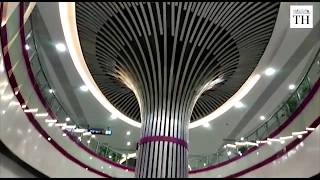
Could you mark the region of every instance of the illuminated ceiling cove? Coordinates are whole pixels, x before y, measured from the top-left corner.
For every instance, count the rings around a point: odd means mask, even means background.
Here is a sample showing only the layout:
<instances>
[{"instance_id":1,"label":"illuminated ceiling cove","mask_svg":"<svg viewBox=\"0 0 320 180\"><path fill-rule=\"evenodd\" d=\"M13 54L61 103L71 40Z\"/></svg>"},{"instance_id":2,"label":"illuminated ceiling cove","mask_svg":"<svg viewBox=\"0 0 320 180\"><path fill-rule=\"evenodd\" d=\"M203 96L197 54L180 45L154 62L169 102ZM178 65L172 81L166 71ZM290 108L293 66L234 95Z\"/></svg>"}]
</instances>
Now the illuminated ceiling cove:
<instances>
[{"instance_id":1,"label":"illuminated ceiling cove","mask_svg":"<svg viewBox=\"0 0 320 180\"><path fill-rule=\"evenodd\" d=\"M161 97L174 99L164 90L171 86L168 91L181 94L181 99L176 99L186 104L191 104L192 113L189 128L196 127L217 117L227 111L249 91L259 79L260 75L253 73L270 39L278 13L279 3L242 3L238 2L228 3L224 2L216 3L207 2L199 3L106 3L84 3L60 3L60 16L70 14L69 18L61 18L68 47L74 61L79 61L83 59L85 63L74 62L82 78L90 90L104 107L113 112L121 119L135 126L140 127L140 104L147 98ZM78 32L78 36L71 37L69 44L67 36L74 32ZM73 40L81 44L76 48L70 44ZM72 49L76 49L73 56ZM78 53L79 46L82 52Z\"/></svg>"}]
</instances>

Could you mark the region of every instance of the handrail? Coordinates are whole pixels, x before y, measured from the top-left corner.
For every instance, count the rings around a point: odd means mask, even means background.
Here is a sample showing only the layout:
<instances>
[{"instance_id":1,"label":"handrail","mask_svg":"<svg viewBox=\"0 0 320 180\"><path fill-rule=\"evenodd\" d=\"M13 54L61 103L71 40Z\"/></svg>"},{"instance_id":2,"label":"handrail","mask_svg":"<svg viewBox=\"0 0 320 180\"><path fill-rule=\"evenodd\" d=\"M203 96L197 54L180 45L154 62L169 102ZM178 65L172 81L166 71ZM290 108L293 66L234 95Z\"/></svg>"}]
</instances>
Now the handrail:
<instances>
[{"instance_id":1,"label":"handrail","mask_svg":"<svg viewBox=\"0 0 320 180\"><path fill-rule=\"evenodd\" d=\"M263 140L267 138L272 133L274 129L280 127L285 121L288 118L292 115L310 91L314 84L316 80L318 80L320 76L320 48L315 54L313 58L312 62L305 72L303 77L298 80L299 84L295 89L273 112L266 122L258 126L252 131L245 136L243 140L235 140L238 142L252 142L256 143L257 140ZM193 170L201 169L219 163L223 162L237 156L240 156L248 150L249 150L249 145L245 146L242 146L243 149L238 148L231 150L225 146L218 149L217 152L207 155L199 156L192 155L194 156L189 157L189 163ZM311 77L313 72L315 72L316 77ZM311 78L315 79L315 81L311 82ZM284 116L278 116L284 114ZM260 135L260 131L263 132ZM276 126L273 127L274 123ZM191 162L195 161L195 163Z\"/></svg>"}]
</instances>

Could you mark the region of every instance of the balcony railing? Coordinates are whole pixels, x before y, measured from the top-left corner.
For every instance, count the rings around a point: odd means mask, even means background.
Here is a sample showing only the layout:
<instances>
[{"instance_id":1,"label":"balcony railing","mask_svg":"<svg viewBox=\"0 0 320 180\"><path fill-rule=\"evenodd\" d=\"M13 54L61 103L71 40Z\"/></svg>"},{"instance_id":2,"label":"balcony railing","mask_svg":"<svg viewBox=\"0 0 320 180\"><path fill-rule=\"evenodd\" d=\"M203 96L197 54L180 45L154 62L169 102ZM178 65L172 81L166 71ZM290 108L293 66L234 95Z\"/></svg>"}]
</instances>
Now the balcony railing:
<instances>
[{"instance_id":1,"label":"balcony railing","mask_svg":"<svg viewBox=\"0 0 320 180\"><path fill-rule=\"evenodd\" d=\"M39 41L38 41L40 37L36 34L34 34L33 25L40 26L39 22L33 22L34 16L40 15L37 10L38 9L34 9L29 19L25 24L25 34L27 46L26 44L25 48L27 49L32 71L42 95L44 98L47 104L56 117L59 123L65 123L68 125L76 125L76 128L87 129L76 122L76 118L71 115L64 107L60 101L55 94L54 88L49 82L47 78L46 72L42 64L45 61L41 60L42 56L38 53L42 53L38 49L40 45ZM97 137L93 136L83 136L82 133L77 133L70 131L72 137L77 140L78 143L81 143L93 151L99 156L103 157L112 161L118 163L125 165L129 167L134 167L134 162L130 161L126 158L128 154L135 153L130 151L117 150L111 147L107 144L99 142Z\"/></svg>"},{"instance_id":2,"label":"balcony railing","mask_svg":"<svg viewBox=\"0 0 320 180\"><path fill-rule=\"evenodd\" d=\"M305 74L301 80L297 82L298 86L283 102L283 103L279 105L268 119L264 123L260 125L251 132L244 136L244 139L237 140L237 142L251 142L255 143L260 140L265 140L271 133L285 122L299 106L311 89L315 83L319 80L320 74L320 50L318 50L310 66L304 74ZM237 156L240 156L248 150L250 146L246 145L247 146L241 146L234 148L221 147L214 153L206 156L200 155L193 155L189 156L189 162L191 169L197 169L202 168L216 164L230 159Z\"/></svg>"}]
</instances>

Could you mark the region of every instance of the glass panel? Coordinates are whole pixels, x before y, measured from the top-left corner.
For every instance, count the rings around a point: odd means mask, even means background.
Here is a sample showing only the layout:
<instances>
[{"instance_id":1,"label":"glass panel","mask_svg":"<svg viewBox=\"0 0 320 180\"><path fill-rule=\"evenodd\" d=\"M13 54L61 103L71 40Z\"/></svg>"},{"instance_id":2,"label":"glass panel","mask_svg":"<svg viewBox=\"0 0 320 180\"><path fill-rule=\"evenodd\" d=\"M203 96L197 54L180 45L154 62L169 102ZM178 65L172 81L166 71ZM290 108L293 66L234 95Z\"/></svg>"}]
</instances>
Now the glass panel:
<instances>
[{"instance_id":1,"label":"glass panel","mask_svg":"<svg viewBox=\"0 0 320 180\"><path fill-rule=\"evenodd\" d=\"M309 85L308 78L305 78L302 82L298 88L298 93L300 97L300 99L304 99L305 97L308 93L310 89Z\"/></svg>"},{"instance_id":2,"label":"glass panel","mask_svg":"<svg viewBox=\"0 0 320 180\"><path fill-rule=\"evenodd\" d=\"M299 102L298 95L297 96L296 91L289 99L287 102L290 112L294 112L296 109Z\"/></svg>"}]
</instances>

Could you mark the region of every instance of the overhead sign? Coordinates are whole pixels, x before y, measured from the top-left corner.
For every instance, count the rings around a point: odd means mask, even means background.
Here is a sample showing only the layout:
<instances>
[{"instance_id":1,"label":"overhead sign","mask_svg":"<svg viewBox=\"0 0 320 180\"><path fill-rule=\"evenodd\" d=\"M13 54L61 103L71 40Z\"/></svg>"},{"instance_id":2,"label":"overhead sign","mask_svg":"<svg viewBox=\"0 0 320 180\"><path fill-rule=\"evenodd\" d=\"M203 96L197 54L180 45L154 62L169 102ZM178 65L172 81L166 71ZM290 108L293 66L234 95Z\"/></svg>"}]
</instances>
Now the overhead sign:
<instances>
[{"instance_id":1,"label":"overhead sign","mask_svg":"<svg viewBox=\"0 0 320 180\"><path fill-rule=\"evenodd\" d=\"M89 128L88 131L92 133L90 134L94 134L107 135L109 136L112 135L112 131L111 128L108 127L105 131L105 129L97 128Z\"/></svg>"}]
</instances>

